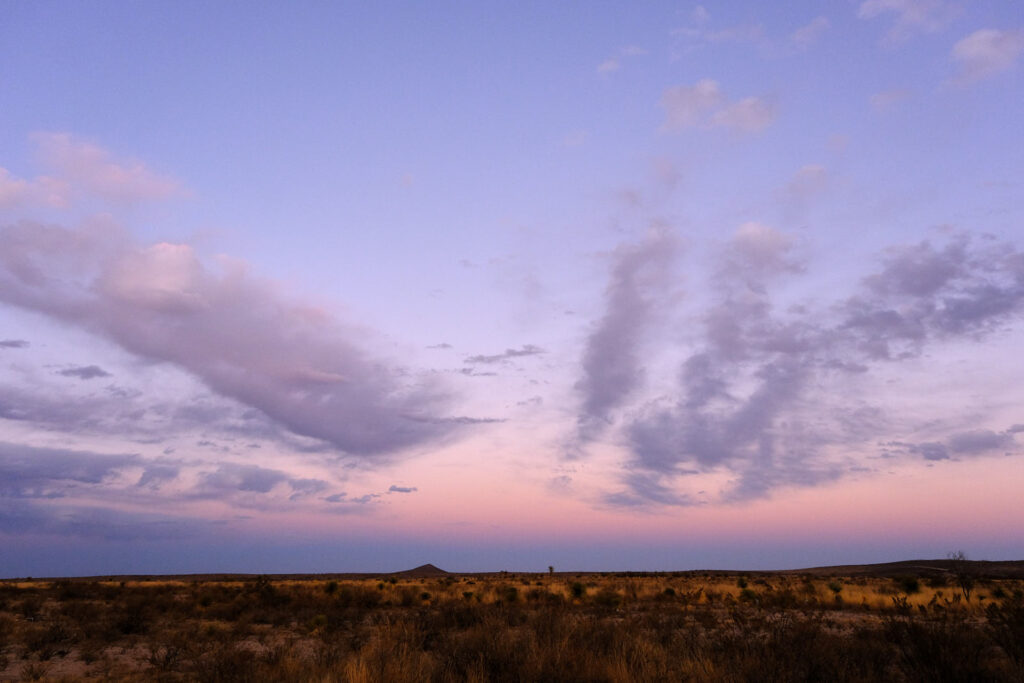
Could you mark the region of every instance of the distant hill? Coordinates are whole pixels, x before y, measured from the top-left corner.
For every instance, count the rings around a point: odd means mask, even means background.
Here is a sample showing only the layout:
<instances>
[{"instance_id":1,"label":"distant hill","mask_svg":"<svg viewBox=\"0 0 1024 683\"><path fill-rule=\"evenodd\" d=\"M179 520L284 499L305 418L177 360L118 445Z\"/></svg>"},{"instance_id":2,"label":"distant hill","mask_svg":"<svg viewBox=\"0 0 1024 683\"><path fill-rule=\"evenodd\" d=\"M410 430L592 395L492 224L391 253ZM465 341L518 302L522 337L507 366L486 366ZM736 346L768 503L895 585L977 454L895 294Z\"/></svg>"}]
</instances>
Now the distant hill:
<instances>
[{"instance_id":1,"label":"distant hill","mask_svg":"<svg viewBox=\"0 0 1024 683\"><path fill-rule=\"evenodd\" d=\"M448 572L428 563L412 569L398 572L391 573L391 576L406 578L434 578L448 576Z\"/></svg>"},{"instance_id":2,"label":"distant hill","mask_svg":"<svg viewBox=\"0 0 1024 683\"><path fill-rule=\"evenodd\" d=\"M636 576L658 575L673 573L693 575L706 574L732 575L739 574L770 575L855 576L887 577L916 576L924 578L951 575L954 565L953 561L946 559L923 560L919 559L873 564L827 566L785 570L747 570L737 569L723 570L701 569L678 572L654 571L595 572L586 570L556 572L561 577L589 574ZM431 564L425 564L412 569L390 573L327 573L305 574L268 574L266 578L279 581L332 580L379 580L385 577L424 579L460 576L495 577L509 572L450 573ZM76 582L97 581L184 581L188 582L219 581L254 581L261 575L253 574L189 574L185 575L116 575L36 578L37 581L66 580ZM988 561L968 560L967 564L977 579L1024 579L1024 561ZM547 572L512 572L525 575L547 575ZM15 582L25 579L12 578L0 578L0 582Z\"/></svg>"},{"instance_id":3,"label":"distant hill","mask_svg":"<svg viewBox=\"0 0 1024 683\"><path fill-rule=\"evenodd\" d=\"M954 561L947 559L910 560L886 563L858 565L831 566L781 571L772 573L848 576L870 576L889 577L906 575L929 576L949 575L954 567ZM974 575L980 578L1005 579L1024 579L1024 561L990 561L968 560L966 563Z\"/></svg>"}]
</instances>

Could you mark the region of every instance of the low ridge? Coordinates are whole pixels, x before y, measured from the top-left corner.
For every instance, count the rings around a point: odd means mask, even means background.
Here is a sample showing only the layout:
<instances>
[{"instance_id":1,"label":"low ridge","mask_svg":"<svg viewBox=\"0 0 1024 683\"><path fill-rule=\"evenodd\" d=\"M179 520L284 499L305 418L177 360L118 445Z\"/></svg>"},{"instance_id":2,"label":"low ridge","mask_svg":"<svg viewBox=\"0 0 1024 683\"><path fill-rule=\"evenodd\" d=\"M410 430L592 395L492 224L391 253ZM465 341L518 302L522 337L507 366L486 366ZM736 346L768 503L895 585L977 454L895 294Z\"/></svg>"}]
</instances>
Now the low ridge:
<instances>
[{"instance_id":1,"label":"low ridge","mask_svg":"<svg viewBox=\"0 0 1024 683\"><path fill-rule=\"evenodd\" d=\"M412 569L393 573L392 575L396 576L414 578L427 578L445 576L450 573L428 563Z\"/></svg>"}]
</instances>

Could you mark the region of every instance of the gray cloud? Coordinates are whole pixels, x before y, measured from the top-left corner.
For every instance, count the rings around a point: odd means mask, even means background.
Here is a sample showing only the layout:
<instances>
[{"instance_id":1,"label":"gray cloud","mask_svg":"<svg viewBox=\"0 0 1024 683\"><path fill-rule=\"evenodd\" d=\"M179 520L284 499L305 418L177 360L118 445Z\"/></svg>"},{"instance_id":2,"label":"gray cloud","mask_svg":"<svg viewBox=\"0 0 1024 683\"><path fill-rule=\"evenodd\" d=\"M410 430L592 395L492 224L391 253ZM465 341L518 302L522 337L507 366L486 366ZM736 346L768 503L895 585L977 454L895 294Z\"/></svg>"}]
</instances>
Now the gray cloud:
<instances>
[{"instance_id":1,"label":"gray cloud","mask_svg":"<svg viewBox=\"0 0 1024 683\"><path fill-rule=\"evenodd\" d=\"M66 377L75 377L83 380L87 380L102 377L108 377L112 375L98 366L93 365L68 368L60 371L57 373Z\"/></svg>"},{"instance_id":2,"label":"gray cloud","mask_svg":"<svg viewBox=\"0 0 1024 683\"><path fill-rule=\"evenodd\" d=\"M117 492L115 480L127 470L145 466L143 480L149 474L149 482L172 476L169 470L159 463L148 463L135 454L102 454L88 451L37 447L0 441L0 530L6 534L39 534L120 540L175 538L193 535L211 523L178 517L108 508L102 504ZM84 496L93 497L92 505L82 505L74 499Z\"/></svg>"},{"instance_id":3,"label":"gray cloud","mask_svg":"<svg viewBox=\"0 0 1024 683\"><path fill-rule=\"evenodd\" d=\"M494 424L506 422L506 418L478 418L467 416L453 416L455 417L433 418L410 417L409 419L416 420L429 420L434 422L463 425Z\"/></svg>"},{"instance_id":4,"label":"gray cloud","mask_svg":"<svg viewBox=\"0 0 1024 683\"><path fill-rule=\"evenodd\" d=\"M88 451L42 448L20 444L0 442L0 498L57 498L65 496L67 491L72 488L99 484L116 475L124 469L139 464L139 456L132 454L100 454Z\"/></svg>"},{"instance_id":5,"label":"gray cloud","mask_svg":"<svg viewBox=\"0 0 1024 683\"><path fill-rule=\"evenodd\" d=\"M220 523L197 519L153 513L128 512L103 508L57 505L51 500L44 505L21 501L7 501L0 499L0 527L6 534L41 534L77 538L94 538L109 541L150 541L194 537L210 530Z\"/></svg>"},{"instance_id":6,"label":"gray cloud","mask_svg":"<svg viewBox=\"0 0 1024 683\"><path fill-rule=\"evenodd\" d=\"M15 349L26 348L29 346L29 342L25 340L13 339L7 339L5 340L0 340L0 349Z\"/></svg>"},{"instance_id":7,"label":"gray cloud","mask_svg":"<svg viewBox=\"0 0 1024 683\"><path fill-rule=\"evenodd\" d=\"M71 430L87 430L106 431L105 426L110 426L109 431L116 432L119 424L130 425L133 418L138 419L137 406L117 398L100 396L94 397L61 396L40 391L33 391L7 385L0 387L0 418L34 423L45 426Z\"/></svg>"},{"instance_id":8,"label":"gray cloud","mask_svg":"<svg viewBox=\"0 0 1024 683\"><path fill-rule=\"evenodd\" d=\"M356 498L352 498L348 500L348 502L358 504L366 504L372 502L372 500L380 497L380 494L366 494Z\"/></svg>"},{"instance_id":9,"label":"gray cloud","mask_svg":"<svg viewBox=\"0 0 1024 683\"><path fill-rule=\"evenodd\" d=\"M402 487L395 485L391 485L388 490L389 493L410 493L418 491L417 487Z\"/></svg>"},{"instance_id":10,"label":"gray cloud","mask_svg":"<svg viewBox=\"0 0 1024 683\"><path fill-rule=\"evenodd\" d=\"M44 429L83 434L113 435L147 443L159 442L177 437L188 437L195 432L215 429L228 439L234 434L243 434L249 439L259 436L299 450L311 450L296 437L276 426L263 413L240 406L229 400L209 395L187 396L182 399L187 405L162 402L160 397L146 396L137 391L111 386L84 396L36 381L29 389L0 383L0 418L28 423Z\"/></svg>"},{"instance_id":11,"label":"gray cloud","mask_svg":"<svg viewBox=\"0 0 1024 683\"><path fill-rule=\"evenodd\" d=\"M282 503L283 496L294 501L325 491L330 484L320 479L293 477L284 472L248 464L218 463L212 471L200 473L198 483L189 491L177 491L153 498L168 482L179 481L185 462L162 457L150 461L134 454L106 454L87 451L36 447L0 441L0 530L9 534L38 533L122 539L178 537L194 533L210 523L148 512L142 513L131 510L142 502L149 508L156 504L172 505L195 500L216 500L240 507L269 509ZM134 483L132 478L140 468L143 472Z\"/></svg>"},{"instance_id":12,"label":"gray cloud","mask_svg":"<svg viewBox=\"0 0 1024 683\"><path fill-rule=\"evenodd\" d=\"M417 381L367 353L361 346L364 336L336 321L327 312L284 297L274 284L252 276L242 264L223 263L219 271L208 269L188 245L163 243L141 248L120 231L109 228L71 229L43 224L24 222L0 228L0 300L94 331L140 357L174 364L199 378L214 391L252 407L296 435L315 438L348 453L371 458L437 439L456 427L457 423L415 418L438 418L450 396L430 380Z\"/></svg>"},{"instance_id":13,"label":"gray cloud","mask_svg":"<svg viewBox=\"0 0 1024 683\"><path fill-rule=\"evenodd\" d=\"M997 433L990 430L973 430L955 434L950 437L947 442L951 451L956 454L973 455L1014 448L1016 444L1012 432Z\"/></svg>"},{"instance_id":14,"label":"gray cloud","mask_svg":"<svg viewBox=\"0 0 1024 683\"><path fill-rule=\"evenodd\" d=\"M472 364L492 364L497 363L515 358L537 355L545 353L544 349L532 344L527 344L517 349L510 348L501 353L492 355L475 355L466 358L464 362Z\"/></svg>"},{"instance_id":15,"label":"gray cloud","mask_svg":"<svg viewBox=\"0 0 1024 683\"><path fill-rule=\"evenodd\" d=\"M655 473L639 471L633 471L626 474L623 479L628 489L608 494L604 498L604 502L612 506L623 507L645 506L651 503L665 505L688 505L693 504L693 500L688 496L678 494L669 487L663 484L660 477Z\"/></svg>"},{"instance_id":16,"label":"gray cloud","mask_svg":"<svg viewBox=\"0 0 1024 683\"><path fill-rule=\"evenodd\" d=\"M614 255L610 279L605 296L605 313L588 337L582 358L582 376L576 386L582 398L579 419L579 442L584 443L592 438L610 419L612 411L619 407L644 380L640 346L659 294L663 294L675 252L675 240L669 232L663 231L638 244L621 246Z\"/></svg>"},{"instance_id":17,"label":"gray cloud","mask_svg":"<svg viewBox=\"0 0 1024 683\"><path fill-rule=\"evenodd\" d=\"M293 492L289 499L294 501L307 496L322 492L330 485L327 482L319 479L307 478L301 478L297 479L289 479L288 483Z\"/></svg>"},{"instance_id":18,"label":"gray cloud","mask_svg":"<svg viewBox=\"0 0 1024 683\"><path fill-rule=\"evenodd\" d=\"M916 443L893 441L884 444L890 452L900 452L919 456L929 461L948 460L963 456L967 457L1015 451L1018 444L1013 436L1020 431L1012 427L1002 433L989 430L976 430L954 433L941 442L924 442Z\"/></svg>"},{"instance_id":19,"label":"gray cloud","mask_svg":"<svg viewBox=\"0 0 1024 683\"><path fill-rule=\"evenodd\" d=\"M735 478L721 496L727 501L764 496L785 485L809 486L836 479L850 469L829 455L829 446L866 445L893 427L881 412L867 405L851 411L851 397L844 395L850 377L863 376L882 364L918 357L930 344L952 339L979 340L1024 311L1024 255L1009 245L979 243L961 234L938 246L930 242L890 249L877 272L865 278L858 292L821 312L799 307L776 311L771 292L776 280L803 270L788 238L767 228L747 225L724 250L714 283L720 299L704 313L702 341L681 364L675 393L634 409L622 432L632 453L624 479L627 489L608 498L612 504L687 504L691 501L675 494L668 482L687 472L729 471ZM1001 433L977 430L919 443L890 442L897 452L934 461L1013 448L1012 430ZM626 363L622 381L609 383L613 393L634 388L641 375L637 366Z\"/></svg>"},{"instance_id":20,"label":"gray cloud","mask_svg":"<svg viewBox=\"0 0 1024 683\"><path fill-rule=\"evenodd\" d=\"M959 236L943 248L937 248L928 242L892 250L879 272L865 279L865 291L843 302L839 308L845 319L835 332L844 341L852 341L870 360L917 356L925 344L937 340L958 337L976 337L992 331L1021 310L1024 303L1024 255L1011 247L982 249L971 243L967 237Z\"/></svg>"},{"instance_id":21,"label":"gray cloud","mask_svg":"<svg viewBox=\"0 0 1024 683\"><path fill-rule=\"evenodd\" d=\"M380 498L380 494L366 494L353 498L349 498L347 494L343 492L326 497L323 499L327 502L339 504L344 504L365 505L371 502L375 499Z\"/></svg>"},{"instance_id":22,"label":"gray cloud","mask_svg":"<svg viewBox=\"0 0 1024 683\"><path fill-rule=\"evenodd\" d=\"M230 463L223 463L214 471L201 474L200 482L192 495L206 498L210 497L218 498L234 492L259 493L264 494L270 492L275 486L288 480L288 475L282 471L260 467L255 465L246 465Z\"/></svg>"},{"instance_id":23,"label":"gray cloud","mask_svg":"<svg viewBox=\"0 0 1024 683\"><path fill-rule=\"evenodd\" d=\"M146 466L137 484L138 487L146 487L152 489L158 489L162 483L176 479L180 472L180 466L171 464L165 464L158 462Z\"/></svg>"},{"instance_id":24,"label":"gray cloud","mask_svg":"<svg viewBox=\"0 0 1024 683\"><path fill-rule=\"evenodd\" d=\"M478 372L475 368L469 367L471 368L463 368L458 371L460 374L471 377L490 377L497 376L498 373L494 372Z\"/></svg>"},{"instance_id":25,"label":"gray cloud","mask_svg":"<svg viewBox=\"0 0 1024 683\"><path fill-rule=\"evenodd\" d=\"M324 491L329 487L328 481L312 478L296 478L283 471L249 464L229 463L219 463L215 470L201 473L197 485L183 496L188 499L207 499L222 500L241 507L267 509L272 508L282 502L274 496L287 494L287 500L293 502Z\"/></svg>"}]
</instances>

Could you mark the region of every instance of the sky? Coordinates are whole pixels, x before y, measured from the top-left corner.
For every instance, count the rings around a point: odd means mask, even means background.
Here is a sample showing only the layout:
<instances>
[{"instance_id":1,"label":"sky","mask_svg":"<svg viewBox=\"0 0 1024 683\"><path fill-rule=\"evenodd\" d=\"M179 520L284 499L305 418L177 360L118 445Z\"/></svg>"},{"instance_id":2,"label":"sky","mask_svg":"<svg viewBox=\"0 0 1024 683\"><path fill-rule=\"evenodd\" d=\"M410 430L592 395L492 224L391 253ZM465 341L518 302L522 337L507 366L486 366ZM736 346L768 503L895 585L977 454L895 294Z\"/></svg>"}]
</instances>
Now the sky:
<instances>
[{"instance_id":1,"label":"sky","mask_svg":"<svg viewBox=\"0 0 1024 683\"><path fill-rule=\"evenodd\" d=\"M1006 0L881 0L600 3L42 2L0 3L0 576L59 576L122 573L396 571L429 562L451 571L767 569L940 557L959 549L975 559L1024 559L1024 137L1024 11Z\"/></svg>"}]
</instances>

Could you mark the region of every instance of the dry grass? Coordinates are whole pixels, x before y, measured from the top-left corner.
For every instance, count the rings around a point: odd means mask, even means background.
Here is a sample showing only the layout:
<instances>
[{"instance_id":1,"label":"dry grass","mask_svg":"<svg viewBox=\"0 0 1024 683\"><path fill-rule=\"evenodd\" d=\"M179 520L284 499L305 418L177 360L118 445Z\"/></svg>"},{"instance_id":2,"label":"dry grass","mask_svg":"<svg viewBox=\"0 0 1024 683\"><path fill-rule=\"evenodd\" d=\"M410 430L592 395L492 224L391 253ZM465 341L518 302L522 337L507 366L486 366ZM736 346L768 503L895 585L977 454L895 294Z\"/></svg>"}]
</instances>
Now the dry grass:
<instances>
[{"instance_id":1,"label":"dry grass","mask_svg":"<svg viewBox=\"0 0 1024 683\"><path fill-rule=\"evenodd\" d=\"M982 582L967 603L955 588L910 578L688 574L468 575L423 579L384 577L364 580L130 581L0 582L0 680L309 681L397 682L408 681L721 681L1024 680L1024 582L1007 580Z\"/></svg>"}]
</instances>

